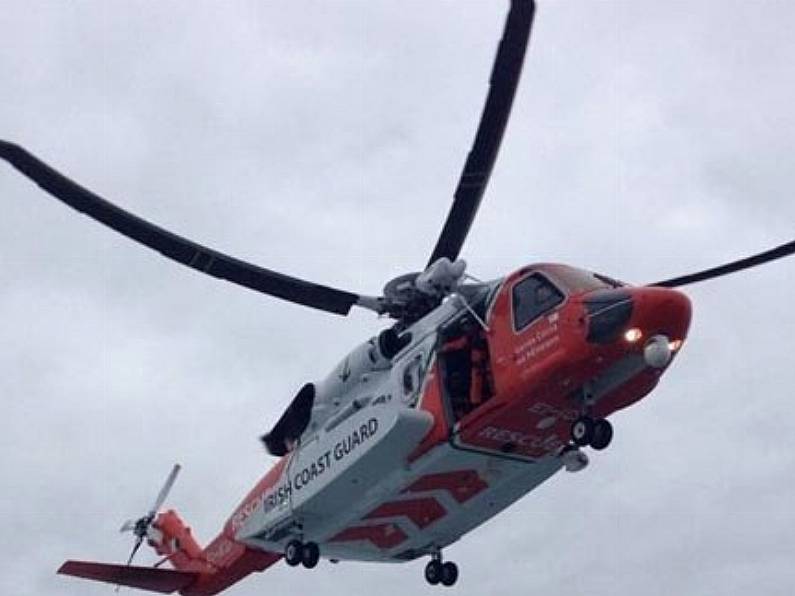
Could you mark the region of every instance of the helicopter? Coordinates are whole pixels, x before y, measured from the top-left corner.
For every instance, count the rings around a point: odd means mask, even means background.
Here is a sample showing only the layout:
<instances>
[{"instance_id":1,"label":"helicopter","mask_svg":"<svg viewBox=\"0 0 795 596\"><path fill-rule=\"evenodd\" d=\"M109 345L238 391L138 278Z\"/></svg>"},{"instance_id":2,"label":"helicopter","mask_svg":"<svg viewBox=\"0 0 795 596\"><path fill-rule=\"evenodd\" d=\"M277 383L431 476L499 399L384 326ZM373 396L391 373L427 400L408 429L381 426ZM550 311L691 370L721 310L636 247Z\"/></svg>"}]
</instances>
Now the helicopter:
<instances>
[{"instance_id":1,"label":"helicopter","mask_svg":"<svg viewBox=\"0 0 795 596\"><path fill-rule=\"evenodd\" d=\"M535 9L532 2L512 2L484 114L446 225L424 271L396 278L376 297L334 290L257 268L172 236L124 213L59 176L20 147L1 145L2 157L66 203L170 257L203 272L303 305L343 315L355 305L395 319L394 325L352 351L325 380L305 385L281 419L262 439L269 452L282 459L236 510L219 538L200 550L175 512L158 513L179 468L175 468L153 506L143 517L124 524L136 537L136 549L146 539L177 571L69 562L62 572L122 584L199 594L217 592L248 572L263 569L283 557L288 564L314 568L317 558L392 561L431 556L425 575L430 583L454 584L458 573L454 563L442 560L442 548L563 468L578 472L587 462L583 448L605 449L613 433L607 417L650 393L686 338L691 309L685 296L672 288L722 275L792 253L791 244L714 269L635 288L601 275L561 265L532 264L491 283L472 282L458 255L483 194L507 119Z\"/></svg>"}]
</instances>

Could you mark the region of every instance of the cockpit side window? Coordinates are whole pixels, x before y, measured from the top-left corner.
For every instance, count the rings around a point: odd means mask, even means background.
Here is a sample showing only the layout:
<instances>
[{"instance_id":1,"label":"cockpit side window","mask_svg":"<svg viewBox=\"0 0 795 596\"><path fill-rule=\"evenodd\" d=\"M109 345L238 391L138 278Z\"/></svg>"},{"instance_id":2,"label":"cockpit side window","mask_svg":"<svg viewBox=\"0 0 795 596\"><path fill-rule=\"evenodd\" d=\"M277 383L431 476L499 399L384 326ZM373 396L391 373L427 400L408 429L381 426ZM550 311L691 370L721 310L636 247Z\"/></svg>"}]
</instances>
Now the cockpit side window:
<instances>
[{"instance_id":1,"label":"cockpit side window","mask_svg":"<svg viewBox=\"0 0 795 596\"><path fill-rule=\"evenodd\" d=\"M516 284L513 288L512 297L514 324L514 329L519 332L537 318L563 302L565 296L550 281L538 273L534 273Z\"/></svg>"}]
</instances>

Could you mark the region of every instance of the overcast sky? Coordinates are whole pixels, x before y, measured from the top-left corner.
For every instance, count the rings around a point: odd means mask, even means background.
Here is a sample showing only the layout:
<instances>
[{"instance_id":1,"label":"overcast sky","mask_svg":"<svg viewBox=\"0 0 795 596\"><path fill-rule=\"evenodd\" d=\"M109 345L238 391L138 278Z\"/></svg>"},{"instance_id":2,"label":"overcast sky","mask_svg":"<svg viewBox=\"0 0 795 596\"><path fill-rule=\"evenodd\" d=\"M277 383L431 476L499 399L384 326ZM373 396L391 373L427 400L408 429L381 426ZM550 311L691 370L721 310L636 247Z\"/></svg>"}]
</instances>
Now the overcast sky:
<instances>
[{"instance_id":1,"label":"overcast sky","mask_svg":"<svg viewBox=\"0 0 795 596\"><path fill-rule=\"evenodd\" d=\"M1 0L0 5L0 137L19 142L75 179L121 205L182 234L262 265L351 290L378 294L385 280L423 265L441 227L485 97L487 79L508 2L499 1L191 2ZM365 311L345 319L274 300L180 267L64 207L5 165L0 165L0 399L0 508L6 532L0 544L0 593L23 596L108 594L111 588L54 575L64 558L124 561L132 542L117 529L126 518L143 514L175 460L185 467L169 500L206 544L245 492L272 464L257 441L305 381L322 377L351 347L386 325ZM523 78L495 173L463 253L474 275L492 279L533 261L562 261L642 284L726 261L793 239L795 223L795 4L787 0L541 0ZM690 340L654 394L614 417L615 442L579 475L562 473L445 552L462 568L457 594L723 595L790 595L795 576L795 395L792 388L795 258L687 290L695 306ZM404 565L322 564L312 572L279 565L236 586L231 594L437 594L423 581L421 561Z\"/></svg>"}]
</instances>

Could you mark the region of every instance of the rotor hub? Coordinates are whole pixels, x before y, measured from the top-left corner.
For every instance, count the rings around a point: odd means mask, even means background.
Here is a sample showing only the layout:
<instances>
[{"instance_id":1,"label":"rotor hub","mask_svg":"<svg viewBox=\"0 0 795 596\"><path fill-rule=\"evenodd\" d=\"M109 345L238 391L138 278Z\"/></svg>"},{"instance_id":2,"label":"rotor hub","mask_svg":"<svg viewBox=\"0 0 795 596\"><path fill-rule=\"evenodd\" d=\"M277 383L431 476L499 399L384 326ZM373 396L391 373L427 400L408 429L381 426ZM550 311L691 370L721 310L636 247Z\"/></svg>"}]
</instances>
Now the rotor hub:
<instances>
[{"instance_id":1,"label":"rotor hub","mask_svg":"<svg viewBox=\"0 0 795 596\"><path fill-rule=\"evenodd\" d=\"M383 289L383 301L385 312L405 325L410 324L423 316L439 305L446 296L458 289L463 279L466 268L466 263L462 258L452 261L445 256L437 260L422 272L414 272L401 275L388 282Z\"/></svg>"}]
</instances>

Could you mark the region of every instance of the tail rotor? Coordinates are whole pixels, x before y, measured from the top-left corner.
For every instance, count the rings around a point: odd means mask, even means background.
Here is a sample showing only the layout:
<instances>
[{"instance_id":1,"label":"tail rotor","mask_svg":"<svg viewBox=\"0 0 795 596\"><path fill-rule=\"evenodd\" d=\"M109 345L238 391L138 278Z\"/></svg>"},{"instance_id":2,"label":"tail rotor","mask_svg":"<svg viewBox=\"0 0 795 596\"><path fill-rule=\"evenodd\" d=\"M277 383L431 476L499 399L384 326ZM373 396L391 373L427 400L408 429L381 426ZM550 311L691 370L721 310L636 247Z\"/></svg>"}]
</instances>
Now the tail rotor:
<instances>
[{"instance_id":1,"label":"tail rotor","mask_svg":"<svg viewBox=\"0 0 795 596\"><path fill-rule=\"evenodd\" d=\"M165 501L174 483L181 468L180 464L175 464L152 505L145 515L135 520L131 519L127 520L120 528L120 533L132 532L135 537L135 542L127 562L128 567L131 564L137 552L146 538L159 510Z\"/></svg>"}]
</instances>

